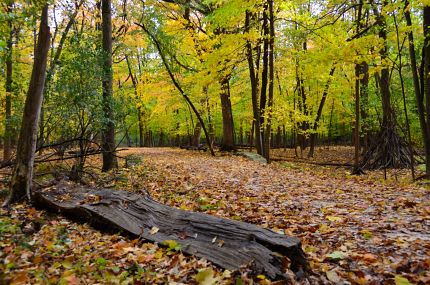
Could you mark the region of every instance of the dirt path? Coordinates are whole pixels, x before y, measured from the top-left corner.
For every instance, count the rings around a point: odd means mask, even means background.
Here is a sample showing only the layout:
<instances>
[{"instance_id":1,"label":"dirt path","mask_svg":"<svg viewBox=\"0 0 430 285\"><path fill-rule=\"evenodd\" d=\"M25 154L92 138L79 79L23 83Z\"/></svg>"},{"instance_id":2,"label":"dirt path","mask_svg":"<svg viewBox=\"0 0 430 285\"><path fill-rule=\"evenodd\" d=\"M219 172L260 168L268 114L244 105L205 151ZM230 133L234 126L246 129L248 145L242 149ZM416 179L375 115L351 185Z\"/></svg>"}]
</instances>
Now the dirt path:
<instances>
[{"instance_id":1,"label":"dirt path","mask_svg":"<svg viewBox=\"0 0 430 285\"><path fill-rule=\"evenodd\" d=\"M344 280L361 284L386 281L390 284L389 280L401 282L406 276L411 282L430 283L430 190L423 187L413 186L385 185L381 182L372 182L364 178L350 177L333 172L328 167L326 171L308 169L290 164L288 169L279 164L265 165L234 156L211 157L205 154L190 151L162 148L164 149L136 149L127 151L131 153L143 154L144 158L145 179L143 185L158 199L162 202L185 209L200 211L253 223L278 231L298 236L302 239L304 249L311 259L313 268L316 272L324 274L333 282Z\"/></svg>"}]
</instances>

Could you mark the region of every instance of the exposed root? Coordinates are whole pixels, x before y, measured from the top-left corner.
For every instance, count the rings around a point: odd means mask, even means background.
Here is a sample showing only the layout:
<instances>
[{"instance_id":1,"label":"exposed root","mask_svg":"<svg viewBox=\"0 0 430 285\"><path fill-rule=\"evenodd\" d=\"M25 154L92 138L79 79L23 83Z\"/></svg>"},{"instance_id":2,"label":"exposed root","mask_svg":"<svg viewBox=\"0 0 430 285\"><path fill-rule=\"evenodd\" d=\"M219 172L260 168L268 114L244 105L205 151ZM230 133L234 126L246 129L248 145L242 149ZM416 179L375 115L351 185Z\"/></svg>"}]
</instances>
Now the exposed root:
<instances>
[{"instance_id":1,"label":"exposed root","mask_svg":"<svg viewBox=\"0 0 430 285\"><path fill-rule=\"evenodd\" d=\"M411 165L410 155L408 146L396 131L394 126L389 127L383 127L375 140L371 144L366 153L364 153L360 168L363 169L376 169L399 168L405 168Z\"/></svg>"}]
</instances>

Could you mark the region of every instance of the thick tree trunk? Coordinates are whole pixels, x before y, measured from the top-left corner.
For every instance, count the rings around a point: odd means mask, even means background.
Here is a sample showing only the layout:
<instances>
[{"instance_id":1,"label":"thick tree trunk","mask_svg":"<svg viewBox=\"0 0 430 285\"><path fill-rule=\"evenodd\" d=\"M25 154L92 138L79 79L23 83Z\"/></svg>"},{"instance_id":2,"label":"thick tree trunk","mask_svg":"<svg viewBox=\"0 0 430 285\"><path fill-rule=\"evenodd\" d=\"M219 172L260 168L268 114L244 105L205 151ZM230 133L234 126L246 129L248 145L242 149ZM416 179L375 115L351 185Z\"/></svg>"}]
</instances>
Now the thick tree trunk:
<instances>
[{"instance_id":1,"label":"thick tree trunk","mask_svg":"<svg viewBox=\"0 0 430 285\"><path fill-rule=\"evenodd\" d=\"M102 132L102 137L103 161L102 170L106 171L117 167L117 161L115 151L116 146L115 141L115 130L113 108L112 79L113 76L112 71L112 33L111 10L111 0L102 0L102 27L104 59L103 66L104 64L104 76L102 84L103 86L103 108L105 120L104 128Z\"/></svg>"},{"instance_id":2,"label":"thick tree trunk","mask_svg":"<svg viewBox=\"0 0 430 285\"><path fill-rule=\"evenodd\" d=\"M221 83L221 90L220 95L222 111L223 127L223 136L221 145L220 149L224 151L231 151L235 149L234 136L234 131L233 116L231 102L230 98L230 94L229 77L228 77L221 80L220 85Z\"/></svg>"},{"instance_id":3,"label":"thick tree trunk","mask_svg":"<svg viewBox=\"0 0 430 285\"><path fill-rule=\"evenodd\" d=\"M12 151L11 141L12 133L11 110L11 99L13 90L12 89L12 71L13 73L12 65L13 43L13 24L11 19L8 20L9 36L7 42L6 65L6 83L5 87L6 91L5 106L5 121L4 144L4 152L3 157L4 161L8 161L11 159ZM13 3L11 1L7 7L7 11L12 14L12 7Z\"/></svg>"},{"instance_id":4,"label":"thick tree trunk","mask_svg":"<svg viewBox=\"0 0 430 285\"><path fill-rule=\"evenodd\" d=\"M46 75L47 58L49 49L51 35L48 24L48 5L45 5L42 11L42 14L33 67L30 83L26 99L18 143L16 163L12 177L9 196L5 202L5 206L26 196L31 200L31 192L33 171L34 159L36 147L38 122L43 98L43 92Z\"/></svg>"},{"instance_id":5,"label":"thick tree trunk","mask_svg":"<svg viewBox=\"0 0 430 285\"><path fill-rule=\"evenodd\" d=\"M189 212L163 205L151 199L149 195L144 196L126 191L114 191L106 189L98 190L64 184L60 184L52 188L37 192L35 196L36 203L42 207L59 212L83 222L90 222L96 227L106 230L122 230L133 235L161 244L168 240L173 240L181 247L181 251L207 260L223 268L230 270L237 270L242 266L249 266L255 274L264 274L273 279L288 279L283 267L287 262L282 262L286 256L291 262L290 269L296 272L306 272L309 268L305 255L301 248L300 240L249 224L217 217L201 213Z\"/></svg>"}]
</instances>

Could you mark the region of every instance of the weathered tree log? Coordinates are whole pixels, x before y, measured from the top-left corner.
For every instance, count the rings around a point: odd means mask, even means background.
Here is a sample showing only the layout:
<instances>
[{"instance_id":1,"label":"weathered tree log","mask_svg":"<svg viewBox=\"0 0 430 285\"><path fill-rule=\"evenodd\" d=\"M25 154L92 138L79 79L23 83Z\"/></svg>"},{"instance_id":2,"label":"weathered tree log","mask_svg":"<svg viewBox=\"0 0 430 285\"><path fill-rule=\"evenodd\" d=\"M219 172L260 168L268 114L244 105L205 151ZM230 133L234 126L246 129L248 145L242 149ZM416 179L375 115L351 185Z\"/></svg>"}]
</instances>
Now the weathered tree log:
<instances>
[{"instance_id":1,"label":"weathered tree log","mask_svg":"<svg viewBox=\"0 0 430 285\"><path fill-rule=\"evenodd\" d=\"M284 235L247 223L222 218L200 213L181 210L158 203L149 196L119 190L97 189L91 189L76 185L72 186L64 183L52 187L35 192L33 197L36 205L60 212L65 215L89 223L98 228L121 230L144 239L162 244L167 240L174 240L181 245L182 252L206 259L223 268L230 270L236 270L243 266L248 266L257 274L264 274L273 279L288 279L284 259L288 258L291 262L290 269L296 273L302 274L310 269L298 238Z\"/></svg>"}]
</instances>

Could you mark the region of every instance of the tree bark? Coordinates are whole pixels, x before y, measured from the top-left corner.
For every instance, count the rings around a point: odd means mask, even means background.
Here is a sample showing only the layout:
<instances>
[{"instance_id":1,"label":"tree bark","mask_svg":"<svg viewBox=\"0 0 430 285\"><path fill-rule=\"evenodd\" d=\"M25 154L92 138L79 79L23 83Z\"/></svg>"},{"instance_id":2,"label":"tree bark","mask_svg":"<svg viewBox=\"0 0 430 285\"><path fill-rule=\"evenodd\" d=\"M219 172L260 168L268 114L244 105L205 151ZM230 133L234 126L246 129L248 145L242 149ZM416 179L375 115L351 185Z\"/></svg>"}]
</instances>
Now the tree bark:
<instances>
[{"instance_id":1,"label":"tree bark","mask_svg":"<svg viewBox=\"0 0 430 285\"><path fill-rule=\"evenodd\" d=\"M222 111L223 127L223 134L222 143L220 149L224 151L231 151L235 149L234 136L234 131L233 116L231 102L230 98L230 94L229 77L222 79L220 83L221 85L221 90L220 95Z\"/></svg>"},{"instance_id":2,"label":"tree bark","mask_svg":"<svg viewBox=\"0 0 430 285\"><path fill-rule=\"evenodd\" d=\"M420 127L424 145L426 158L426 161L430 161L430 134L427 130L427 124L425 116L425 109L423 99L423 95L421 91L421 86L420 82L418 66L416 56L414 38L412 31L407 31L409 46L409 54L414 87L415 99L416 104L420 123ZM405 1L404 13L406 21L408 27L412 27L412 22L410 12L409 1ZM426 166L426 177L430 180L430 168ZM426 42L428 46L428 38L426 38Z\"/></svg>"},{"instance_id":3,"label":"tree bark","mask_svg":"<svg viewBox=\"0 0 430 285\"><path fill-rule=\"evenodd\" d=\"M361 119L362 123L361 130L363 137L363 153L365 153L369 146L369 133L368 135L369 130L368 113L369 91L368 87L369 79L369 68L367 62L364 61L359 65L360 69L360 100L361 102L360 107Z\"/></svg>"},{"instance_id":4,"label":"tree bark","mask_svg":"<svg viewBox=\"0 0 430 285\"><path fill-rule=\"evenodd\" d=\"M5 124L4 143L4 147L3 160L8 162L11 158L12 152L11 140L12 134L11 107L11 99L13 91L12 87L13 73L12 63L13 45L13 23L11 19L8 20L9 36L7 40L6 65L6 80L5 89L6 93L5 104ZM7 6L7 12L12 13L13 2L9 2Z\"/></svg>"},{"instance_id":5,"label":"tree bark","mask_svg":"<svg viewBox=\"0 0 430 285\"><path fill-rule=\"evenodd\" d=\"M430 6L424 6L423 15L424 13L423 29L425 37L424 50L423 55L424 53L424 81L423 79L424 85L424 95L426 103L425 107L427 116L426 117L426 128L427 138L430 139ZM427 140L426 147L426 178L430 179L430 144Z\"/></svg>"},{"instance_id":6,"label":"tree bark","mask_svg":"<svg viewBox=\"0 0 430 285\"><path fill-rule=\"evenodd\" d=\"M267 95L268 79L269 59L269 34L268 11L268 7L267 2L264 6L262 27L263 33L263 47L262 68L261 79L260 100L259 105L261 133L263 147L262 154L265 158L267 156L266 152L268 152L267 145L271 138L266 138L267 133L264 132L265 120L266 113ZM266 128L266 132L267 132L267 127Z\"/></svg>"},{"instance_id":7,"label":"tree bark","mask_svg":"<svg viewBox=\"0 0 430 285\"><path fill-rule=\"evenodd\" d=\"M198 120L194 128L194 134L193 132L192 142L191 146L198 148L200 144L201 130L201 125L199 121Z\"/></svg>"},{"instance_id":8,"label":"tree bark","mask_svg":"<svg viewBox=\"0 0 430 285\"><path fill-rule=\"evenodd\" d=\"M273 0L268 0L268 10L269 14L267 31L266 31L268 38L268 78L268 97L267 108L264 109L265 116L267 117L266 122L266 130L264 136L264 155L268 163L270 163L270 152L272 135L271 122L273 102L274 92L274 42L275 38L274 27L274 21Z\"/></svg>"},{"instance_id":9,"label":"tree bark","mask_svg":"<svg viewBox=\"0 0 430 285\"><path fill-rule=\"evenodd\" d=\"M25 103L23 116L18 143L17 148L17 153L16 164L12 176L9 195L4 204L7 205L15 202L26 196L31 200L31 192L34 160L36 147L38 122L43 98L43 92L46 75L47 58L50 44L50 32L48 24L48 4L43 7L38 37L36 50L31 78L29 87Z\"/></svg>"},{"instance_id":10,"label":"tree bark","mask_svg":"<svg viewBox=\"0 0 430 285\"><path fill-rule=\"evenodd\" d=\"M115 140L115 129L113 107L112 80L113 75L112 68L112 32L111 9L111 0L102 0L102 40L104 55L103 68L104 66L104 76L102 84L103 86L103 108L105 120L104 128L102 132L102 143L103 155L102 153L103 160L102 171L107 171L118 166L115 151L116 147Z\"/></svg>"},{"instance_id":11,"label":"tree bark","mask_svg":"<svg viewBox=\"0 0 430 285\"><path fill-rule=\"evenodd\" d=\"M251 91L253 114L254 125L255 139L255 143L258 154L263 155L263 144L261 132L260 117L260 112L258 102L258 85L257 74L255 70L253 59L253 53L251 41L247 39L246 48L246 55L248 63L249 73L251 84ZM247 11L246 13L245 28L245 33L249 33L250 28L251 24L251 12Z\"/></svg>"}]
</instances>

